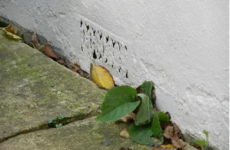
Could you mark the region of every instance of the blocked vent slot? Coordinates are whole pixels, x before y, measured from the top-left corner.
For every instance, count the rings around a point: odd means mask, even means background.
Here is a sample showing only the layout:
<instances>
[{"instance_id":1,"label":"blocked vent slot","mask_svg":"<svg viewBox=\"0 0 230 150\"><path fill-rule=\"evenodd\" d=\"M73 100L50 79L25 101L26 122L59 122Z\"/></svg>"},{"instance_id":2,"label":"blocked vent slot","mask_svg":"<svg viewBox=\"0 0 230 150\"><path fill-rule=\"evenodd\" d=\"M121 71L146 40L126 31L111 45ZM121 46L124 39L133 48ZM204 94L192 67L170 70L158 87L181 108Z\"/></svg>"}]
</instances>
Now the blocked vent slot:
<instances>
[{"instance_id":1,"label":"blocked vent slot","mask_svg":"<svg viewBox=\"0 0 230 150\"><path fill-rule=\"evenodd\" d=\"M120 78L127 78L129 77L127 68L125 66L125 61L127 60L128 50L127 46L123 44L121 40L120 40L111 33L103 29L97 25L92 25L94 24L90 22L83 19L80 21L81 39L81 53L84 55L83 58L89 58L92 60L89 60L97 65L101 65L107 68L114 77L114 75Z\"/></svg>"}]
</instances>

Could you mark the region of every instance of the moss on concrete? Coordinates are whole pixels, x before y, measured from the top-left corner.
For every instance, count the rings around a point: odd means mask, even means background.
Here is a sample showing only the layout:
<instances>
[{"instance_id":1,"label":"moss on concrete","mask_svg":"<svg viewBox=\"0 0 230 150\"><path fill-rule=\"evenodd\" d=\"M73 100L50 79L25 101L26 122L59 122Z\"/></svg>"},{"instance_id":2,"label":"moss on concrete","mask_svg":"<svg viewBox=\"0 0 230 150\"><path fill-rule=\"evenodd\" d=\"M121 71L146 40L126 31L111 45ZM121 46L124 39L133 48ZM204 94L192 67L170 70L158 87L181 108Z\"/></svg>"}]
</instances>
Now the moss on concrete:
<instances>
[{"instance_id":1,"label":"moss on concrete","mask_svg":"<svg viewBox=\"0 0 230 150\"><path fill-rule=\"evenodd\" d=\"M46 130L34 132L16 137L8 140L0 145L0 149L15 150L15 149L20 150L30 149L37 150L65 150L63 149L70 150L119 150L121 147L128 148L135 150L150 150L151 148L143 145L139 145L135 143L129 139L125 139L119 136L119 133L123 126L124 125L117 125L113 123L103 123L95 122L95 118L91 118L80 121L75 122L60 128ZM104 146L102 143L108 139L111 139L111 143L107 146Z\"/></svg>"},{"instance_id":2,"label":"moss on concrete","mask_svg":"<svg viewBox=\"0 0 230 150\"><path fill-rule=\"evenodd\" d=\"M0 82L0 113L1 111L0 120L1 124L0 129L0 142L8 138L21 133L39 129L43 125L47 124L47 120L60 114L69 117L75 118L76 120L85 118L90 115L95 115L97 112L102 100L101 98L105 91L100 89L93 83L85 79L65 68L61 66L38 51L24 44L17 41L11 40L5 37L4 33L0 30Z\"/></svg>"}]
</instances>

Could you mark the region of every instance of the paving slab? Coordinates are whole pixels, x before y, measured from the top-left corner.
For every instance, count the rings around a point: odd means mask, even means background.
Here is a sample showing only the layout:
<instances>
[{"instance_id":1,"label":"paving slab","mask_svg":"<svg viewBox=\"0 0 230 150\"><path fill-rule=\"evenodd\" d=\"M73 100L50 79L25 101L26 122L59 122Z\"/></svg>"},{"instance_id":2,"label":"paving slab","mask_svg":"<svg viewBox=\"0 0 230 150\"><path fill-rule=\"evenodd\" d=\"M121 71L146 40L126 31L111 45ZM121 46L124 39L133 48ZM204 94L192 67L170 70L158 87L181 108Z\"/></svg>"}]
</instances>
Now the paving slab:
<instances>
[{"instance_id":1,"label":"paving slab","mask_svg":"<svg viewBox=\"0 0 230 150\"><path fill-rule=\"evenodd\" d=\"M123 124L118 125L114 123L100 123L95 121L95 118L90 118L81 121L77 121L73 123L67 125L60 128L55 128L46 130L42 130L18 136L14 138L8 140L0 144L0 149L3 150L119 150L121 147L128 148L135 150L150 150L151 148L143 145L139 145L128 139L123 138L118 135L123 126L125 125ZM107 140L112 140L108 146L104 146L102 143Z\"/></svg>"},{"instance_id":2,"label":"paving slab","mask_svg":"<svg viewBox=\"0 0 230 150\"><path fill-rule=\"evenodd\" d=\"M78 120L97 114L100 105L102 101L102 96L106 91L98 88L93 82L81 77L77 74L62 66L47 57L35 49L32 48L25 44L7 38L4 33L0 29L0 113L0 142L20 134L40 129L47 125L47 120L60 114Z\"/></svg>"}]
</instances>

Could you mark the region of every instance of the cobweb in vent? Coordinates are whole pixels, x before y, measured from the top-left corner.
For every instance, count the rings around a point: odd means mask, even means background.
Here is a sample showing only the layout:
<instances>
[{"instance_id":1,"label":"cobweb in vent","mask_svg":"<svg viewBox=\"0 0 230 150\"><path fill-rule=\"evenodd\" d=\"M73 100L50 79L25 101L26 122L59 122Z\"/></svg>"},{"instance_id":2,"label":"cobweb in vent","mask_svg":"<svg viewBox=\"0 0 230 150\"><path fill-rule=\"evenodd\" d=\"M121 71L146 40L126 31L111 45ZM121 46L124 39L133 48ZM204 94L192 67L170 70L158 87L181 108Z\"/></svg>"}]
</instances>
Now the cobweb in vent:
<instances>
[{"instance_id":1,"label":"cobweb in vent","mask_svg":"<svg viewBox=\"0 0 230 150\"><path fill-rule=\"evenodd\" d=\"M128 71L126 67L125 66L125 62L127 59L128 52L127 46L115 38L110 34L95 27L91 24L85 21L81 20L80 22L81 38L82 38L81 45L81 50L84 56L87 56L84 58L90 58L91 62L95 62L96 65L101 65L105 67L113 74L115 74L119 76L119 77L128 78Z\"/></svg>"}]
</instances>

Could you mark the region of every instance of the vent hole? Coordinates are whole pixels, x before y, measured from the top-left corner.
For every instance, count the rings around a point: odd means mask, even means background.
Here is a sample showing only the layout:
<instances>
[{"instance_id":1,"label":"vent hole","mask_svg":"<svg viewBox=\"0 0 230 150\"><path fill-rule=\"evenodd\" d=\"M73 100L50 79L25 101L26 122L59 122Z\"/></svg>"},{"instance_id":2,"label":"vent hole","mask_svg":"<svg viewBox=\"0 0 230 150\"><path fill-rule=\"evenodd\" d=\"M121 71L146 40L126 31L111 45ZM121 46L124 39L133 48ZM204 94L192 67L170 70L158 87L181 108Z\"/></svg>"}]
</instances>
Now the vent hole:
<instances>
[{"instance_id":1,"label":"vent hole","mask_svg":"<svg viewBox=\"0 0 230 150\"><path fill-rule=\"evenodd\" d=\"M108 61L106 57L105 63L108 63L106 62Z\"/></svg>"},{"instance_id":2,"label":"vent hole","mask_svg":"<svg viewBox=\"0 0 230 150\"><path fill-rule=\"evenodd\" d=\"M113 42L113 47L115 47L115 43L117 42Z\"/></svg>"},{"instance_id":3,"label":"vent hole","mask_svg":"<svg viewBox=\"0 0 230 150\"><path fill-rule=\"evenodd\" d=\"M128 72L126 72L126 78L128 78Z\"/></svg>"},{"instance_id":4,"label":"vent hole","mask_svg":"<svg viewBox=\"0 0 230 150\"><path fill-rule=\"evenodd\" d=\"M93 54L93 58L96 59L97 59L96 51L94 49Z\"/></svg>"},{"instance_id":5,"label":"vent hole","mask_svg":"<svg viewBox=\"0 0 230 150\"><path fill-rule=\"evenodd\" d=\"M86 25L87 29L88 32L89 29L89 25Z\"/></svg>"},{"instance_id":6,"label":"vent hole","mask_svg":"<svg viewBox=\"0 0 230 150\"><path fill-rule=\"evenodd\" d=\"M106 37L106 43L108 43L109 39L109 37Z\"/></svg>"},{"instance_id":7,"label":"vent hole","mask_svg":"<svg viewBox=\"0 0 230 150\"><path fill-rule=\"evenodd\" d=\"M80 24L80 26L81 28L83 23L81 19Z\"/></svg>"},{"instance_id":8,"label":"vent hole","mask_svg":"<svg viewBox=\"0 0 230 150\"><path fill-rule=\"evenodd\" d=\"M127 51L127 46L125 46L125 50Z\"/></svg>"}]
</instances>

